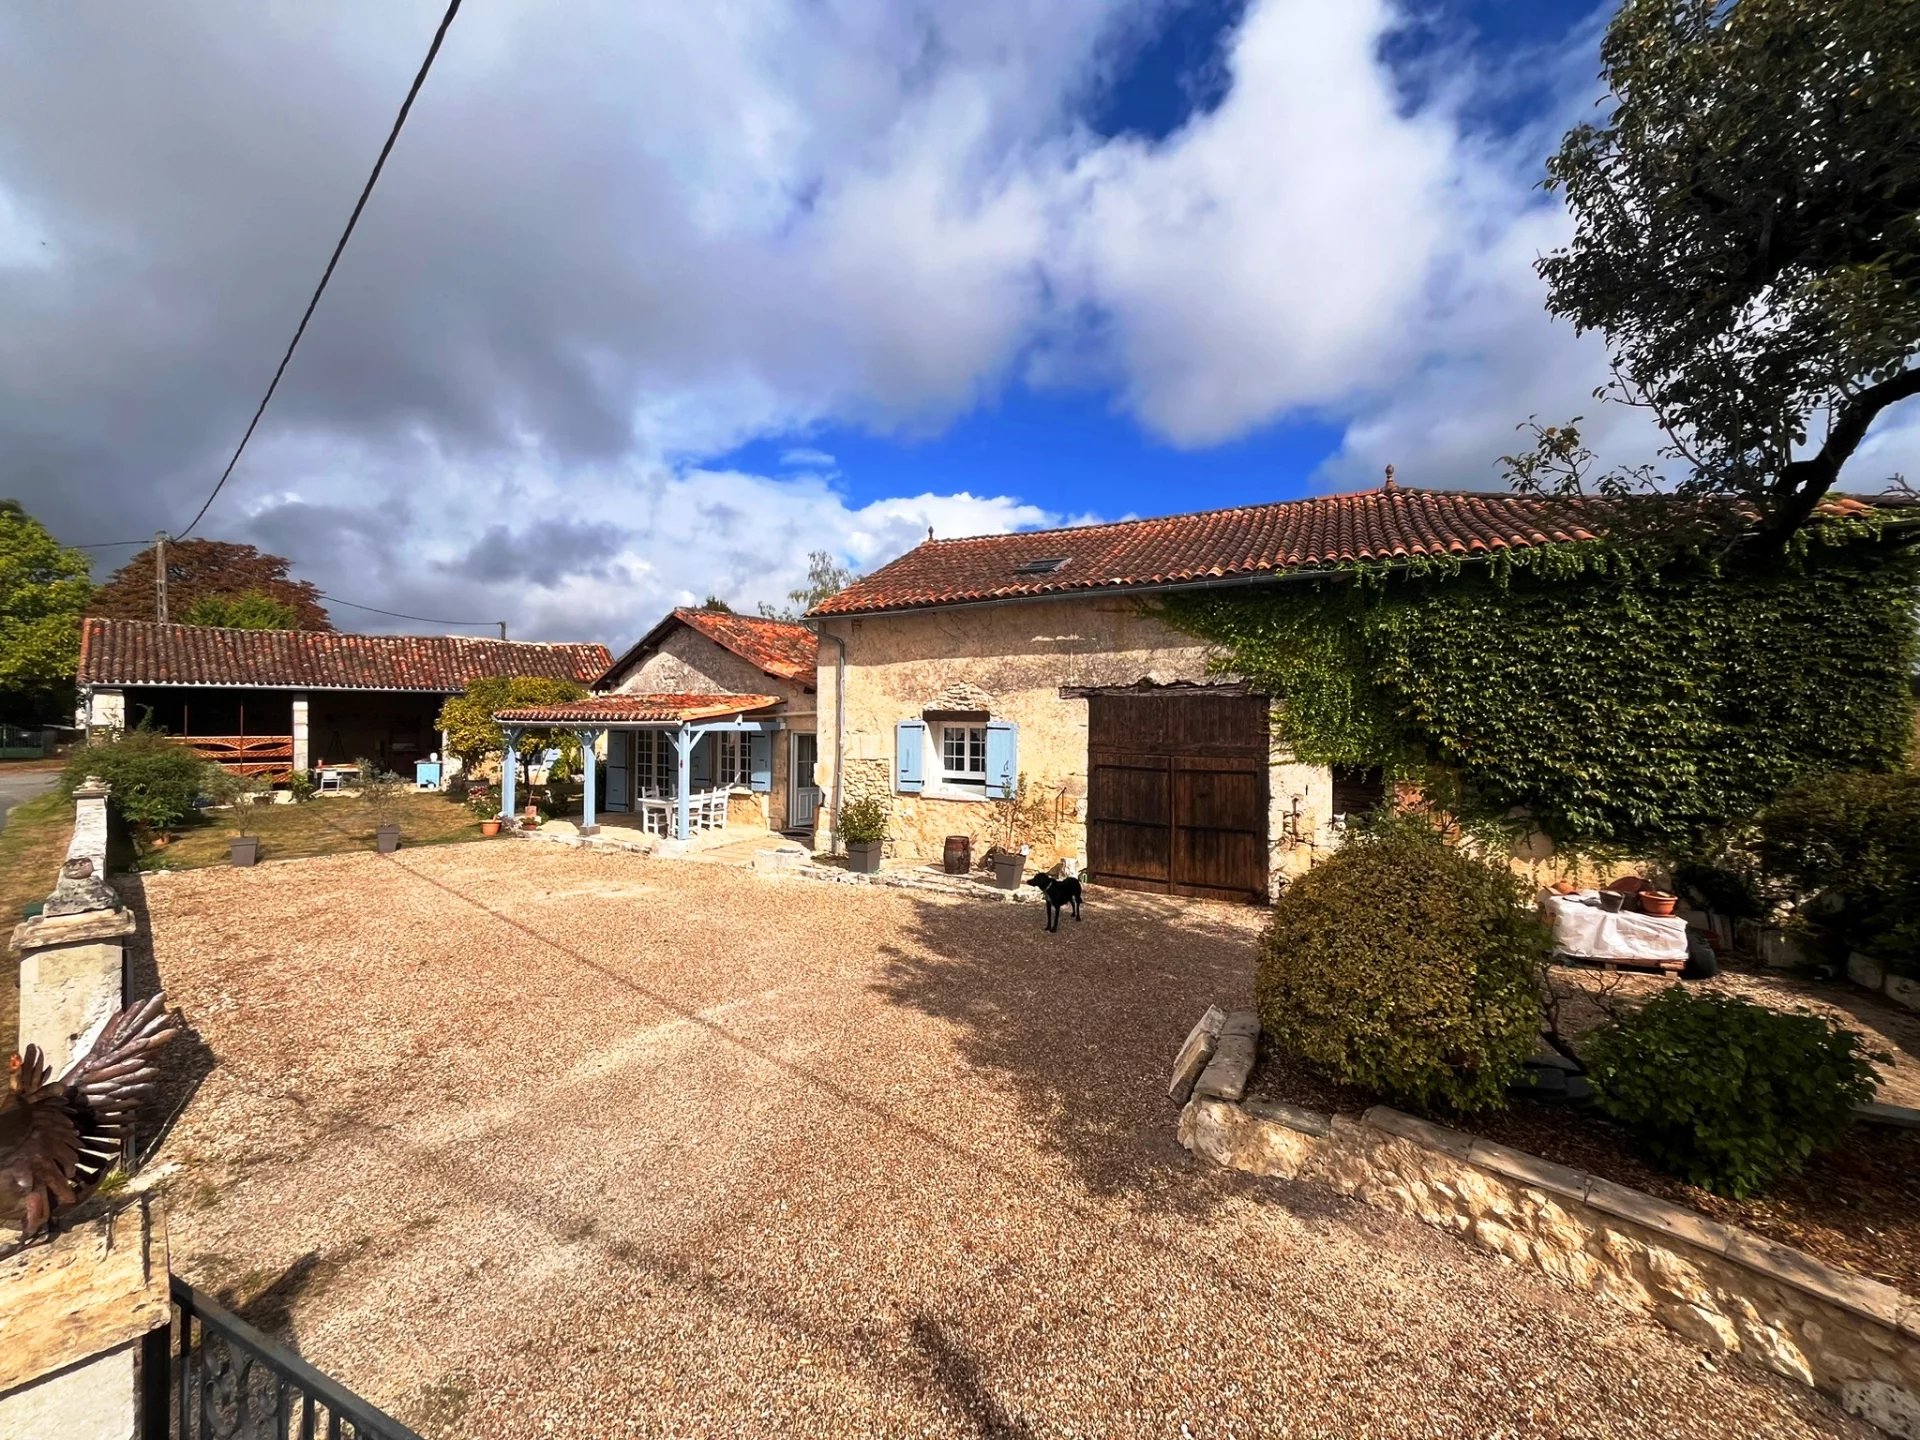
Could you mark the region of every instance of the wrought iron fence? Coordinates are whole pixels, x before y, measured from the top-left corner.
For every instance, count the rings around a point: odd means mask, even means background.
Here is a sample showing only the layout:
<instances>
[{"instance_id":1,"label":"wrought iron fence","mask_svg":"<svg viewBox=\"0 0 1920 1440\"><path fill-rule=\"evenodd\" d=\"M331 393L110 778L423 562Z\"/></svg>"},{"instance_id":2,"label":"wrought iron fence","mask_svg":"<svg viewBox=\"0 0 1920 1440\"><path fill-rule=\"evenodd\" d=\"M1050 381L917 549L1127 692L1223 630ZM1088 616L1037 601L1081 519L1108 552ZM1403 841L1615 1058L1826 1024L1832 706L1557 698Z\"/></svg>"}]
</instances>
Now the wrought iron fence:
<instances>
[{"instance_id":1,"label":"wrought iron fence","mask_svg":"<svg viewBox=\"0 0 1920 1440\"><path fill-rule=\"evenodd\" d=\"M422 1440L414 1431L357 1397L175 1276L172 1280L173 1324L150 1332L142 1352L142 1440Z\"/></svg>"}]
</instances>

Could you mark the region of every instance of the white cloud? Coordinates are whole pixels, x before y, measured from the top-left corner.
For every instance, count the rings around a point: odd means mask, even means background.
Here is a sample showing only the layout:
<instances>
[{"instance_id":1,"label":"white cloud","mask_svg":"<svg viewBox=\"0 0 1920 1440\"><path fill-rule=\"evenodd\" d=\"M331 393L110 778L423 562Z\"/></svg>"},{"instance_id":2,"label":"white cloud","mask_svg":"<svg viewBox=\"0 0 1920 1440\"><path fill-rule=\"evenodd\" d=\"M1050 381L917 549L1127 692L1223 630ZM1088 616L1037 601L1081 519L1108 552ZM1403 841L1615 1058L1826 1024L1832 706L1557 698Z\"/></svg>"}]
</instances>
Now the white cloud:
<instances>
[{"instance_id":1,"label":"white cloud","mask_svg":"<svg viewBox=\"0 0 1920 1440\"><path fill-rule=\"evenodd\" d=\"M519 633L627 635L679 598L781 599L822 542L862 569L923 537L1055 522L1061 517L985 485L850 504L829 454L795 443L770 477L711 468L746 441L816 435L832 424L929 434L1009 384L1100 386L1159 439L1200 447L1302 414L1345 428L1324 484L1371 484L1390 460L1410 484L1488 484L1519 419L1588 413L1590 435L1625 459L1654 444L1639 416L1591 402L1605 356L1545 317L1533 256L1566 238L1567 217L1532 186L1551 139L1591 96L1595 31L1525 63L1559 100L1527 133L1494 143L1466 118L1465 105L1516 81L1451 51L1410 85L1382 59L1382 40L1405 16L1395 0L1253 0L1228 47L1224 101L1161 142L1091 135L1079 121L1125 47L1170 1L751 0L731 8L586 4L567 11L509 0L464 11L266 424L212 517L212 531L271 544L340 595L419 614L508 614ZM326 12L215 0L187 9L0 8L0 441L21 498L73 540L149 533L193 513L276 355L432 26L429 10L360 0ZM1917 472L1920 424L1908 418L1869 446L1874 464Z\"/></svg>"}]
</instances>

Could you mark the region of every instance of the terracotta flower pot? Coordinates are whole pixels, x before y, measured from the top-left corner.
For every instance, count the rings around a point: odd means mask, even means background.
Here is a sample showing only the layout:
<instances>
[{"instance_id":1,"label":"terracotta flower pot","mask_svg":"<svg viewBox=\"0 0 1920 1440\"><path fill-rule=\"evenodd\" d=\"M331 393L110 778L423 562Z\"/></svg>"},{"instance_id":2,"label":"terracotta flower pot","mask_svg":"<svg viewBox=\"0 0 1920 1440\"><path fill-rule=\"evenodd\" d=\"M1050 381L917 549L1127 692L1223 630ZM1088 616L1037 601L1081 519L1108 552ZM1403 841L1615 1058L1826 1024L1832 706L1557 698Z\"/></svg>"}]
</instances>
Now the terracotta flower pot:
<instances>
[{"instance_id":1,"label":"terracotta flower pot","mask_svg":"<svg viewBox=\"0 0 1920 1440\"><path fill-rule=\"evenodd\" d=\"M1678 898L1675 894L1653 890L1642 891L1639 897L1642 911L1649 916L1669 917L1674 914Z\"/></svg>"},{"instance_id":2,"label":"terracotta flower pot","mask_svg":"<svg viewBox=\"0 0 1920 1440\"><path fill-rule=\"evenodd\" d=\"M482 836L489 837L497 836L500 832L502 823L498 817L489 819L482 819L481 824Z\"/></svg>"}]
</instances>

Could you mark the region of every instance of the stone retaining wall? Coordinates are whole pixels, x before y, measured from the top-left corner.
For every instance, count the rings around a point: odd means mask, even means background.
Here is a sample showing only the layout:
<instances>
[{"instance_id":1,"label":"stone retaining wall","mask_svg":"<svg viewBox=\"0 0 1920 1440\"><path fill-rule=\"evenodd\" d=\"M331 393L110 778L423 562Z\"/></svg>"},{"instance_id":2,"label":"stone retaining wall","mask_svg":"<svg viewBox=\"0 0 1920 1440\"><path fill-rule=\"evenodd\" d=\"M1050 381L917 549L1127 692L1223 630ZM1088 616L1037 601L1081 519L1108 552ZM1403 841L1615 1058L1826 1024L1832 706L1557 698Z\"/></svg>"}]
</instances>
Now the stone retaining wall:
<instances>
[{"instance_id":1,"label":"stone retaining wall","mask_svg":"<svg viewBox=\"0 0 1920 1440\"><path fill-rule=\"evenodd\" d=\"M1894 974L1879 960L1860 952L1854 952L1849 958L1847 973L1850 980L1909 1010L1920 1011L1920 979Z\"/></svg>"},{"instance_id":2,"label":"stone retaining wall","mask_svg":"<svg viewBox=\"0 0 1920 1440\"><path fill-rule=\"evenodd\" d=\"M1643 1311L1706 1349L1744 1354L1771 1370L1835 1395L1846 1409L1903 1440L1920 1440L1920 1302L1891 1287L1826 1265L1808 1255L1611 1182L1380 1106L1357 1118L1322 1114L1285 1105L1197 1097L1185 1106L1178 1127L1183 1145L1216 1163L1258 1174L1316 1181L1364 1201L1437 1226L1573 1286Z\"/></svg>"},{"instance_id":3,"label":"stone retaining wall","mask_svg":"<svg viewBox=\"0 0 1920 1440\"><path fill-rule=\"evenodd\" d=\"M20 952L20 1048L39 1044L56 1075L88 1048L106 1022L126 1001L124 942L136 929L135 920L106 882L108 834L107 787L91 777L74 792L75 820L67 857L39 916L24 921L13 931L12 946Z\"/></svg>"}]
</instances>

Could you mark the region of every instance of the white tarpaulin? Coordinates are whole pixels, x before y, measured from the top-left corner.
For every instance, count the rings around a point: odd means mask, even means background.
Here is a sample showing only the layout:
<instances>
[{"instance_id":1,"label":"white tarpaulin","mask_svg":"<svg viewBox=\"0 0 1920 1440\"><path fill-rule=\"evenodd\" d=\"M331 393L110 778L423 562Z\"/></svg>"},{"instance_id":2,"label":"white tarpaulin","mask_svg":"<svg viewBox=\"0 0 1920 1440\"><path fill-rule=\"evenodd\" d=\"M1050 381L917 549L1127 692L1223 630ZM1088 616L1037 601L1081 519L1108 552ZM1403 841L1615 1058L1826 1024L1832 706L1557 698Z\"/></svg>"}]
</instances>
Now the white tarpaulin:
<instances>
[{"instance_id":1,"label":"white tarpaulin","mask_svg":"<svg viewBox=\"0 0 1920 1440\"><path fill-rule=\"evenodd\" d=\"M1626 912L1610 913L1576 895L1549 895L1540 902L1552 920L1556 951L1573 956L1601 960L1686 961L1688 950L1686 921L1678 917L1658 917Z\"/></svg>"}]
</instances>

